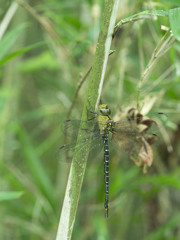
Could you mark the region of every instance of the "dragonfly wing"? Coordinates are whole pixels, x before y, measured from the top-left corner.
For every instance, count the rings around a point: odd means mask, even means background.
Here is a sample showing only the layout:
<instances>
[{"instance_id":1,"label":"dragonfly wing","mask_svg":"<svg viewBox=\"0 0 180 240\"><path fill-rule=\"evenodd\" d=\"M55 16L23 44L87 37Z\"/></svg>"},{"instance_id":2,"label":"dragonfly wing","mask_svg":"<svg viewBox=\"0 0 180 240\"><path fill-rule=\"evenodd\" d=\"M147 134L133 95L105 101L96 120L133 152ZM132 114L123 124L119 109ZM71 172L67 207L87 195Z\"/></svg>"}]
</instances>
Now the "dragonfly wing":
<instances>
[{"instance_id":1,"label":"dragonfly wing","mask_svg":"<svg viewBox=\"0 0 180 240\"><path fill-rule=\"evenodd\" d=\"M68 120L64 121L62 125L62 129L63 133L69 137L71 137L72 140L77 138L77 137L81 123L85 123L82 125L86 125L86 129L83 129L87 132L87 136L90 132L93 132L89 130L92 129L94 124L94 122L92 121L88 121L72 120Z\"/></svg>"},{"instance_id":2,"label":"dragonfly wing","mask_svg":"<svg viewBox=\"0 0 180 240\"><path fill-rule=\"evenodd\" d=\"M87 141L91 140L91 143L89 151L90 158L92 158L98 154L103 145L102 137L97 123L95 123L94 126L93 130L88 129L83 129L86 133L87 137L82 139L78 145L76 143L77 137L77 133L73 132L71 137L69 133L69 135L67 135L66 139L74 139L71 142L63 145L56 151L55 157L62 162L71 162L72 160L73 154L77 147L81 151L85 146ZM72 132L72 131L77 124L77 120L75 123L74 121L72 122L68 121L66 122L68 131ZM89 124L89 120L88 122L89 125L92 129L92 120ZM79 123L80 125L80 120ZM72 129L71 131L69 130Z\"/></svg>"},{"instance_id":3,"label":"dragonfly wing","mask_svg":"<svg viewBox=\"0 0 180 240\"><path fill-rule=\"evenodd\" d=\"M136 125L131 122L128 121L123 119L114 123L114 125L112 133L113 138L119 147L129 155L134 154L134 153L139 151L141 145L138 137L139 133L139 131Z\"/></svg>"},{"instance_id":4,"label":"dragonfly wing","mask_svg":"<svg viewBox=\"0 0 180 240\"><path fill-rule=\"evenodd\" d=\"M76 141L72 142L67 144L65 144L58 148L55 155L56 159L62 162L67 162L67 163L72 161L73 154L77 147ZM85 141L89 140L87 139L89 138L86 138L84 139L80 142L78 146L81 151L82 149L85 145Z\"/></svg>"},{"instance_id":5,"label":"dragonfly wing","mask_svg":"<svg viewBox=\"0 0 180 240\"><path fill-rule=\"evenodd\" d=\"M143 145L143 140L141 139L144 139L149 143L151 144L158 140L157 136L160 135L159 132L164 125L164 124L167 120L167 116L163 113L159 113L151 114L150 118L138 113L138 114L122 118L118 121L114 122L112 133L113 133L113 138L121 149L125 151L127 153L131 155L132 154L139 153L140 149Z\"/></svg>"},{"instance_id":6,"label":"dragonfly wing","mask_svg":"<svg viewBox=\"0 0 180 240\"><path fill-rule=\"evenodd\" d=\"M101 151L103 147L103 139L101 134L99 133L101 132L95 132L97 133L93 135L91 141L91 143L89 151L89 155L88 159L90 160L97 159L97 157Z\"/></svg>"}]
</instances>

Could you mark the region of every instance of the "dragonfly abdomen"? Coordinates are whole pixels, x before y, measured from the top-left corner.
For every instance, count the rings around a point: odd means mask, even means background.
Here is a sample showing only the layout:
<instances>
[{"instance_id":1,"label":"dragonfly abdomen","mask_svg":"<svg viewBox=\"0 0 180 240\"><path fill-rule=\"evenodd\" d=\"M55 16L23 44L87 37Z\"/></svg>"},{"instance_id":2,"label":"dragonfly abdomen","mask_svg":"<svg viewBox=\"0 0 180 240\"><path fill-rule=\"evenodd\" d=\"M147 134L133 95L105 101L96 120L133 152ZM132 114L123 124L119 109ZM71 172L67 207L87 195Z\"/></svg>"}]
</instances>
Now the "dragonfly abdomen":
<instances>
[{"instance_id":1,"label":"dragonfly abdomen","mask_svg":"<svg viewBox=\"0 0 180 240\"><path fill-rule=\"evenodd\" d=\"M105 190L105 201L104 205L105 211L105 217L108 217L108 208L109 192L109 152L108 137L103 137L104 145L104 174Z\"/></svg>"}]
</instances>

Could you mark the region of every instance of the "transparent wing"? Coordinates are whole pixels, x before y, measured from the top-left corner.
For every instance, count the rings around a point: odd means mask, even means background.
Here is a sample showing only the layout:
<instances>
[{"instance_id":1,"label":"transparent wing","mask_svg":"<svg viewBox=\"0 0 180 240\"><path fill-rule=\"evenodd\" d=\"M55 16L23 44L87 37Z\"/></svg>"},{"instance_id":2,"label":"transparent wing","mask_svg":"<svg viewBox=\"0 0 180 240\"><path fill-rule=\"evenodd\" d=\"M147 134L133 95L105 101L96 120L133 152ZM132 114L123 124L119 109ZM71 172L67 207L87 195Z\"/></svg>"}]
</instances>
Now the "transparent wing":
<instances>
[{"instance_id":1,"label":"transparent wing","mask_svg":"<svg viewBox=\"0 0 180 240\"><path fill-rule=\"evenodd\" d=\"M65 136L71 137L71 141L72 141L77 138L78 133L80 126L83 121L77 120L66 120L62 125L62 130ZM87 132L88 135L88 131L93 128L94 122L92 121L84 121L84 124L82 125L86 125L86 129L85 129Z\"/></svg>"},{"instance_id":2,"label":"transparent wing","mask_svg":"<svg viewBox=\"0 0 180 240\"><path fill-rule=\"evenodd\" d=\"M129 155L134 155L139 153L143 145L146 150L146 146L145 141L151 144L156 141L155 140L159 139L157 137L159 134L160 129L164 126L164 122L160 120L162 119L160 118L168 119L162 113L158 114L152 114L152 118L145 118L140 114L139 113L139 118L136 117L120 119L120 120L113 123L112 134L113 138L120 148L124 151Z\"/></svg>"},{"instance_id":3,"label":"transparent wing","mask_svg":"<svg viewBox=\"0 0 180 240\"><path fill-rule=\"evenodd\" d=\"M85 122L87 128L82 129L86 134L86 138L82 139L80 143L78 145L76 144L79 127L82 121L74 120L71 121L69 120L64 122L63 129L64 134L65 132L65 140L70 142L69 143L62 145L56 152L56 159L60 160L62 162L71 162L73 154L77 147L80 151L84 148L86 141L92 140L91 141L91 143L89 151L89 158L91 158L95 157L99 153L102 148L103 145L102 136L100 133L98 122L89 121ZM93 126L93 130L91 130L92 128Z\"/></svg>"},{"instance_id":4,"label":"transparent wing","mask_svg":"<svg viewBox=\"0 0 180 240\"><path fill-rule=\"evenodd\" d=\"M114 140L120 148L121 149L127 153L129 155L131 155L135 150L135 149L140 147L139 144L138 138L137 137L139 133L138 128L135 124L133 124L127 120L121 120L119 121L114 123L113 131L112 132L112 136Z\"/></svg>"},{"instance_id":5,"label":"transparent wing","mask_svg":"<svg viewBox=\"0 0 180 240\"><path fill-rule=\"evenodd\" d=\"M129 155L133 155L138 154L140 150L144 143L143 139L144 138L147 142L151 144L150 140L154 141L155 136L158 136L159 129L163 126L162 122L159 120L162 114L152 114L154 119L142 119L142 115L138 115L138 118L133 116L132 118L128 117L115 122L113 121L112 133L112 137L119 147ZM102 136L99 129L99 125L106 127L106 123L102 122L87 121L83 123L87 128L82 129L86 134L86 138L82 139L78 146L76 144L77 137L80 125L82 122L78 120L66 120L63 125L63 131L65 135L65 142L69 142L63 145L57 150L56 154L56 158L62 161L71 162L73 153L77 147L82 150L85 144L85 142L91 139L91 143L89 153L89 158L93 158L97 156L101 150L103 145ZM143 137L142 139L142 135L143 133Z\"/></svg>"}]
</instances>

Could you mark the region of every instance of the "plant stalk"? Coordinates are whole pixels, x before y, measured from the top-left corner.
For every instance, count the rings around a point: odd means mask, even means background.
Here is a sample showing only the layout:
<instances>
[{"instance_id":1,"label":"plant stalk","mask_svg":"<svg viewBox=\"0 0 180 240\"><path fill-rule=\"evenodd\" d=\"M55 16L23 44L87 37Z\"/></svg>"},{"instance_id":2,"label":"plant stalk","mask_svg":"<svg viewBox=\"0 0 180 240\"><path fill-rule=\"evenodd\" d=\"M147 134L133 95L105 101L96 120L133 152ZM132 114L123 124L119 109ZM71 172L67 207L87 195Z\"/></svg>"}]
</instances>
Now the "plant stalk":
<instances>
[{"instance_id":1,"label":"plant stalk","mask_svg":"<svg viewBox=\"0 0 180 240\"><path fill-rule=\"evenodd\" d=\"M83 180L89 151L90 144L90 140L85 142L83 148L79 144L86 136L86 131L81 130L86 128L85 120L87 122L87 110L90 106L92 111L96 111L98 107L101 95L102 88L109 54L113 31L114 29L119 0L106 0L102 24L99 36L94 59L90 76L87 94L82 115L82 119L77 140L77 145L70 170L66 191L63 205L59 224L57 233L56 240L64 240L71 239L73 229L80 195Z\"/></svg>"}]
</instances>

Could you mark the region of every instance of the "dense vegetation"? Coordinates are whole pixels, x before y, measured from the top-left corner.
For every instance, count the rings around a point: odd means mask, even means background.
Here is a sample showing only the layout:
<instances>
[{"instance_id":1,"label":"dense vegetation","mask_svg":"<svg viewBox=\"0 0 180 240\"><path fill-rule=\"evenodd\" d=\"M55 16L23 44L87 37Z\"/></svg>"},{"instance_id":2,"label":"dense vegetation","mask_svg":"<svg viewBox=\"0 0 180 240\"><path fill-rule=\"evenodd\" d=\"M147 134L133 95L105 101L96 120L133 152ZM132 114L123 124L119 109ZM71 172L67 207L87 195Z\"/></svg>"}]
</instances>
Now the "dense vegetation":
<instances>
[{"instance_id":1,"label":"dense vegetation","mask_svg":"<svg viewBox=\"0 0 180 240\"><path fill-rule=\"evenodd\" d=\"M80 119L88 86L88 71L92 65L98 36L101 25L105 1L76 0L72 1L61 0L27 1L20 0L12 1L1 1L0 26L0 134L0 239L6 240L13 239L54 239L57 231L70 166L64 162L63 155L58 162L55 156L56 150L64 143L64 136L61 127L65 118ZM179 0L136 1L122 0L119 6L116 29L112 43L111 50L115 50L109 58L101 99L104 103L108 104L114 116L120 109L125 110L135 106L143 107L148 115L163 112L167 117L157 134L158 143L153 147L154 155L153 163L147 174L143 175L141 170L122 152L115 146L111 145L110 184L110 217L105 220L103 205L104 197L103 152L97 153L94 159L88 161L73 233L73 239L90 239L159 240L166 239L176 240L180 239L180 214L179 210L180 202L180 66L179 58L180 50L179 42L180 38L179 22L180 18L180 9L170 10L179 7Z\"/></svg>"}]
</instances>

